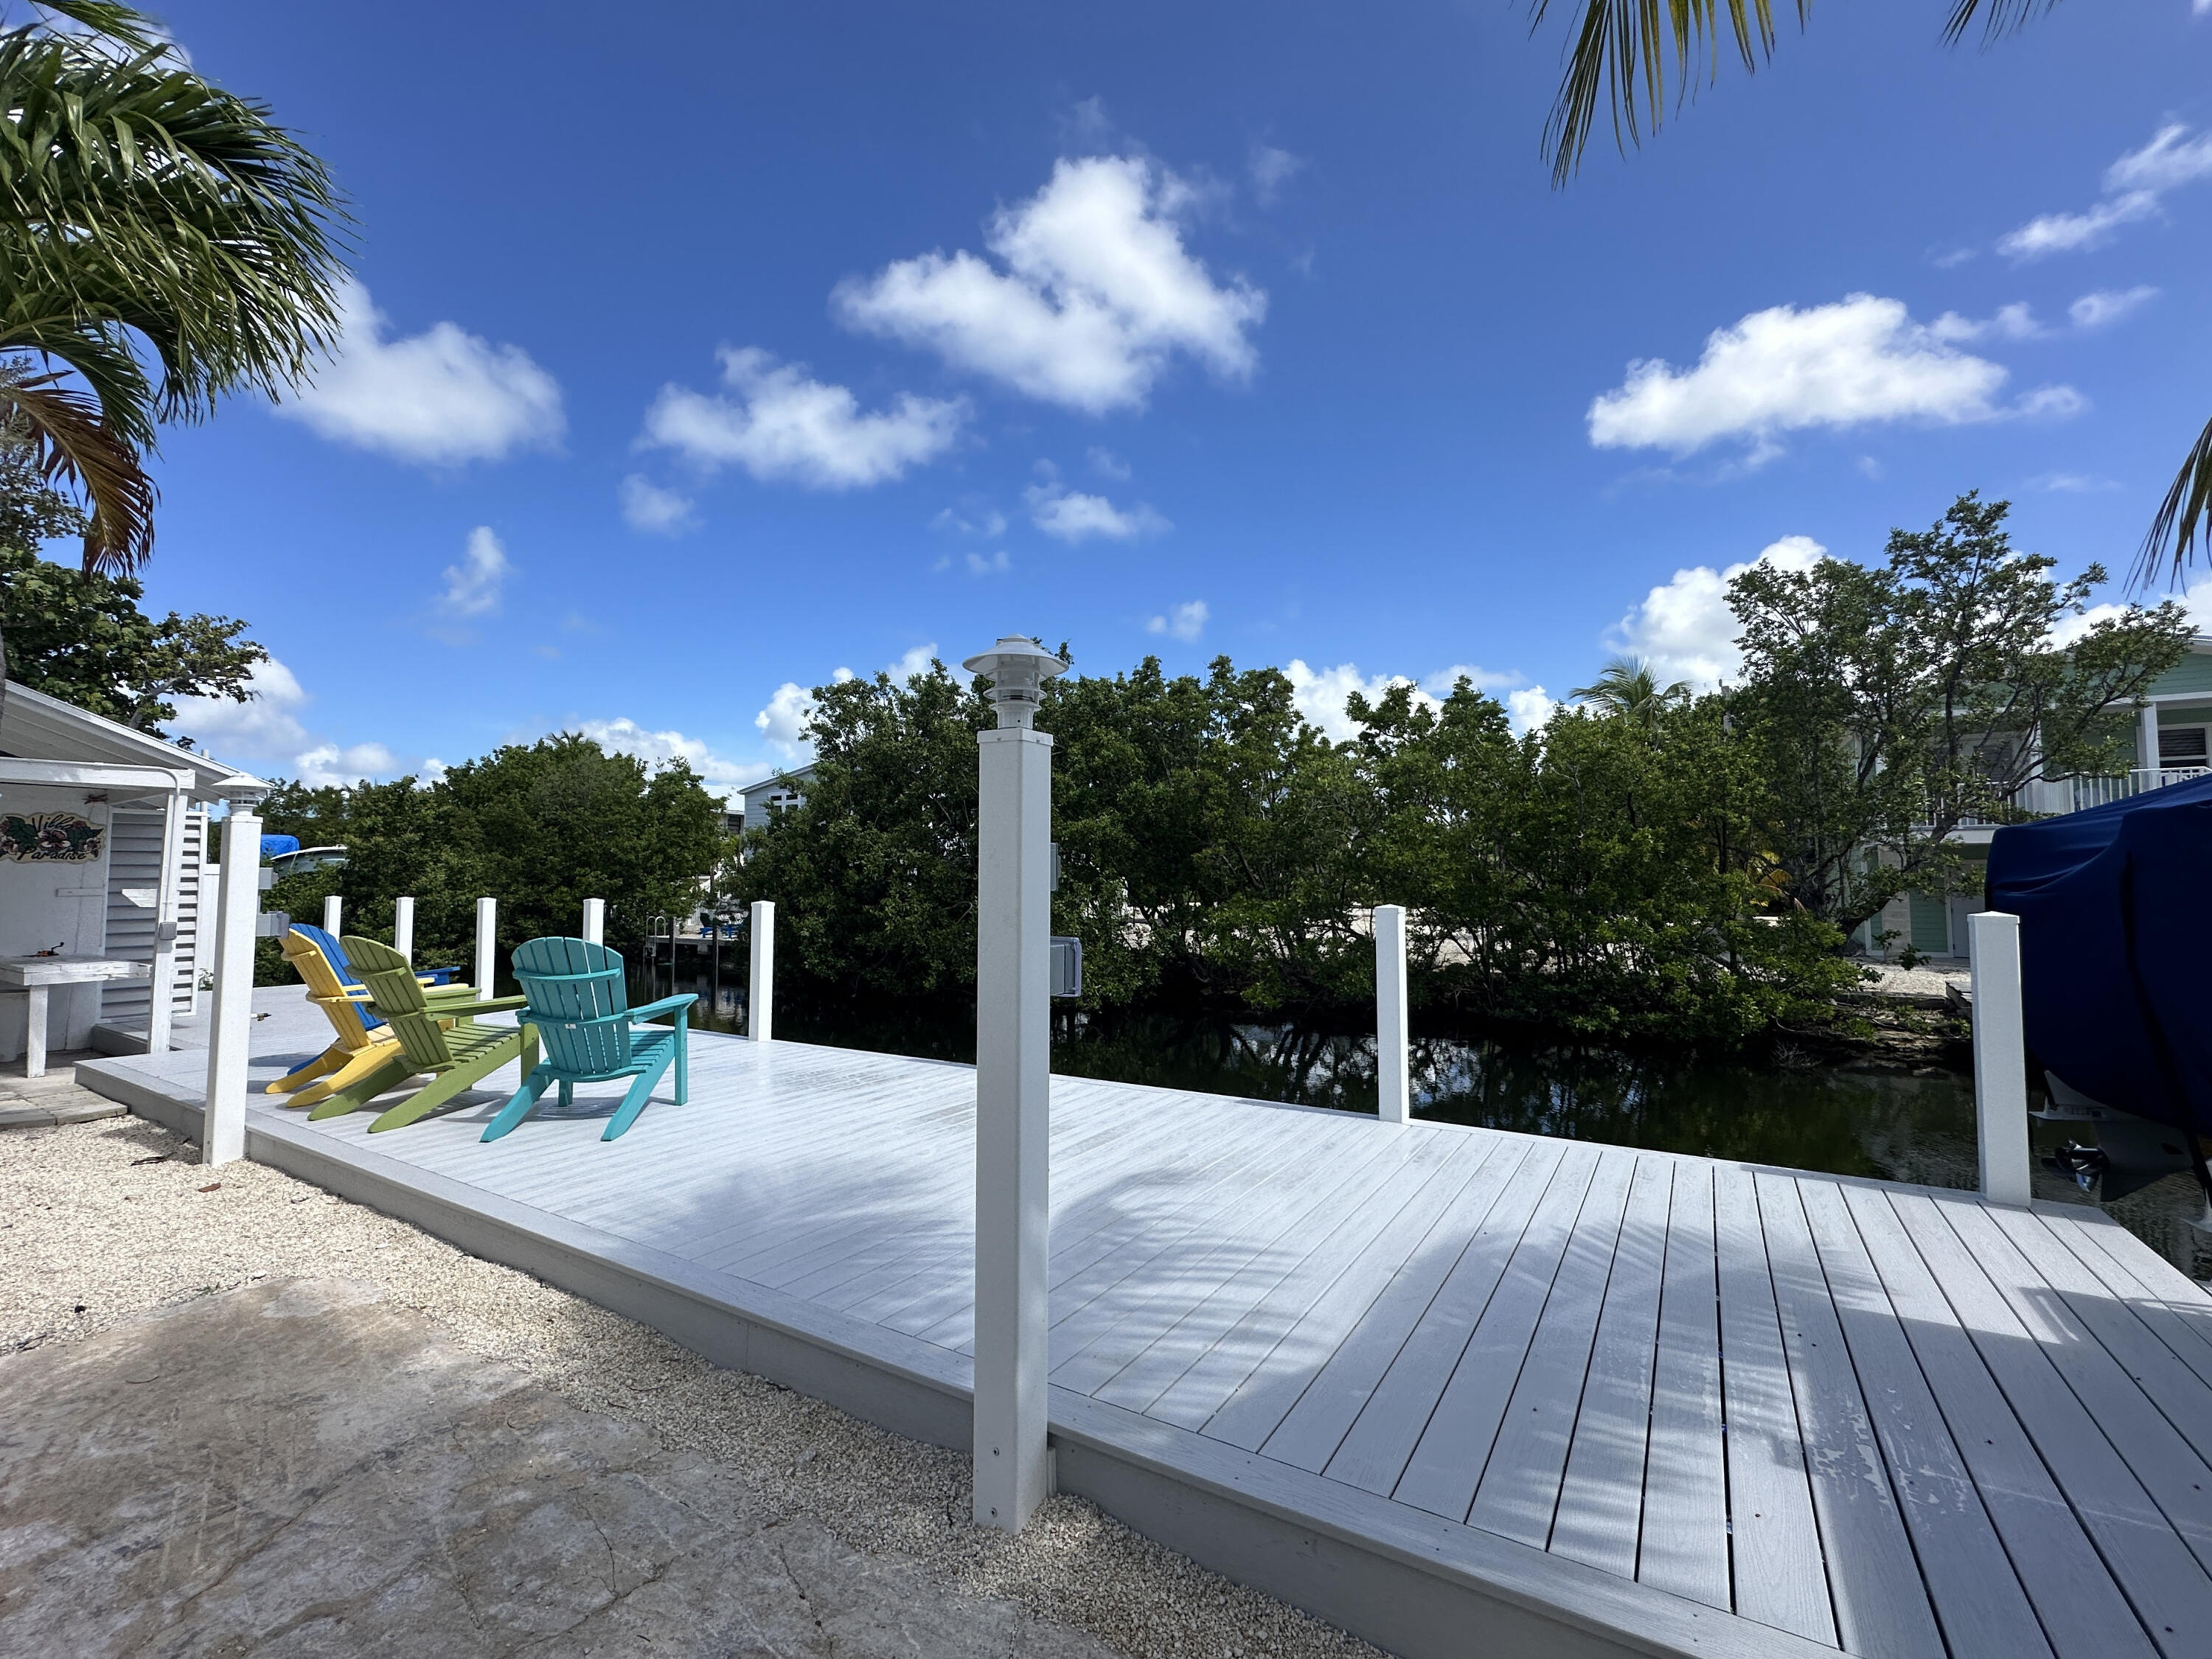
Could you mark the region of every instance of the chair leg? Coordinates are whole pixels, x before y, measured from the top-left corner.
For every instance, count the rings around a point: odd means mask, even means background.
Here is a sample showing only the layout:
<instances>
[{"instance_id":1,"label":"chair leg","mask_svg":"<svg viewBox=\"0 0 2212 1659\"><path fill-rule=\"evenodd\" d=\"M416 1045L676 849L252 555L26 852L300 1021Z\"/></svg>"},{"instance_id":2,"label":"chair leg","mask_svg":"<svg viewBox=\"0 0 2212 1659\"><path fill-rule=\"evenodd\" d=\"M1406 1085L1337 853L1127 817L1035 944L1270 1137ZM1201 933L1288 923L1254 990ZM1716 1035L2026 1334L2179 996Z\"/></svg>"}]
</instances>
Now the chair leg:
<instances>
[{"instance_id":1,"label":"chair leg","mask_svg":"<svg viewBox=\"0 0 2212 1659\"><path fill-rule=\"evenodd\" d=\"M522 1085L487 1127L480 1139L487 1142L503 1137L524 1121L554 1079L550 1067L538 1066L527 1072Z\"/></svg>"},{"instance_id":2,"label":"chair leg","mask_svg":"<svg viewBox=\"0 0 2212 1659\"><path fill-rule=\"evenodd\" d=\"M563 1108L573 1106L574 1102L574 1085L570 1080L564 1079L560 1081L558 1098L559 1103Z\"/></svg>"},{"instance_id":3,"label":"chair leg","mask_svg":"<svg viewBox=\"0 0 2212 1659\"><path fill-rule=\"evenodd\" d=\"M309 1114L309 1121L319 1121L360 1109L377 1096L400 1085L415 1073L412 1066L404 1057L395 1054L356 1084L319 1103Z\"/></svg>"},{"instance_id":4,"label":"chair leg","mask_svg":"<svg viewBox=\"0 0 2212 1659\"><path fill-rule=\"evenodd\" d=\"M665 1052L658 1063L635 1079L627 1091L621 1105L610 1121L602 1136L603 1143L617 1138L630 1127L647 1103L653 1086L666 1071L669 1064L669 1057Z\"/></svg>"},{"instance_id":5,"label":"chair leg","mask_svg":"<svg viewBox=\"0 0 2212 1659\"><path fill-rule=\"evenodd\" d=\"M287 1104L295 1108L314 1105L333 1096L347 1091L397 1057L397 1048L391 1043L378 1043L345 1057L345 1062L336 1073L301 1090Z\"/></svg>"},{"instance_id":6,"label":"chair leg","mask_svg":"<svg viewBox=\"0 0 2212 1659\"><path fill-rule=\"evenodd\" d=\"M263 1092L271 1094L289 1092L301 1088L342 1066L349 1056L346 1051L339 1048L334 1044L311 1060L264 1086Z\"/></svg>"},{"instance_id":7,"label":"chair leg","mask_svg":"<svg viewBox=\"0 0 2212 1659\"><path fill-rule=\"evenodd\" d=\"M520 1033L442 1074L412 1097L388 1109L370 1123L369 1133L375 1133L402 1127L418 1120L518 1057L522 1045Z\"/></svg>"},{"instance_id":8,"label":"chair leg","mask_svg":"<svg viewBox=\"0 0 2212 1659\"><path fill-rule=\"evenodd\" d=\"M674 1024L674 1103L679 1105L686 1103L688 1097L688 1009L679 1009L677 1012Z\"/></svg>"}]
</instances>

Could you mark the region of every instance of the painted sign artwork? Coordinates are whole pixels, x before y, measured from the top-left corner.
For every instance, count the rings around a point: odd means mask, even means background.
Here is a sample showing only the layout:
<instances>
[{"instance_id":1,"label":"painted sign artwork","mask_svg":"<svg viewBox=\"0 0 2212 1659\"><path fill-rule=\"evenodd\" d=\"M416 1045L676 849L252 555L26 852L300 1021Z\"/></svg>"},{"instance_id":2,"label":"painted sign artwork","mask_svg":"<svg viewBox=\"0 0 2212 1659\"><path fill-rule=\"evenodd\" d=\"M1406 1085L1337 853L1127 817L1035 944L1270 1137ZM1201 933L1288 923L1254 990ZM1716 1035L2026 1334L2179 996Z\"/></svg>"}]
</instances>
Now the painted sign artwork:
<instances>
[{"instance_id":1,"label":"painted sign artwork","mask_svg":"<svg viewBox=\"0 0 2212 1659\"><path fill-rule=\"evenodd\" d=\"M0 814L0 860L30 862L76 863L95 861L101 854L105 828L76 814L66 812L32 814Z\"/></svg>"}]
</instances>

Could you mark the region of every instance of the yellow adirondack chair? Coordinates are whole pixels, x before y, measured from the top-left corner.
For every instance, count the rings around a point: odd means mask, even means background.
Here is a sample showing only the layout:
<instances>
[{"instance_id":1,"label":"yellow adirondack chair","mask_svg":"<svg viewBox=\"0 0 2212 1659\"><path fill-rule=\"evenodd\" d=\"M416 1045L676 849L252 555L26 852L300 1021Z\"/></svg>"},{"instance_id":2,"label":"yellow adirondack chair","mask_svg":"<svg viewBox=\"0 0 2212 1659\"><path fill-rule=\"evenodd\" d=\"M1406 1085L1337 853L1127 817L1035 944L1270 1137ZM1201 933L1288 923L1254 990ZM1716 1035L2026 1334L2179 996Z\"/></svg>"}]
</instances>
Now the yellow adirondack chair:
<instances>
[{"instance_id":1,"label":"yellow adirondack chair","mask_svg":"<svg viewBox=\"0 0 2212 1659\"><path fill-rule=\"evenodd\" d=\"M320 947L301 933L289 930L282 942L282 952L307 985L309 1001L323 1010L334 1030L335 1040L322 1054L291 1073L266 1085L264 1093L294 1095L285 1104L295 1107L312 1106L376 1072L396 1054L396 1034L381 1023L372 1029L362 1018L367 994L349 994Z\"/></svg>"}]
</instances>

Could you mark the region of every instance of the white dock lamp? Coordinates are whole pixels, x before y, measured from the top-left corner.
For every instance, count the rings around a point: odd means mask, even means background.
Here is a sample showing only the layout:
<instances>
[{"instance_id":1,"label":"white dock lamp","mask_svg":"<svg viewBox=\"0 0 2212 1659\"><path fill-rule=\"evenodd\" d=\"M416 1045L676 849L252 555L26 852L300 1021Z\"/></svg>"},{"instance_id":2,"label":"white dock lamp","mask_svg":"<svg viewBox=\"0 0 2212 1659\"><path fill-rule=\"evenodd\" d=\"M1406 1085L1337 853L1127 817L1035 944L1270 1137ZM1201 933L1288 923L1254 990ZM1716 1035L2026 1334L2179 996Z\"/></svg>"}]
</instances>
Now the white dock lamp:
<instances>
[{"instance_id":1,"label":"white dock lamp","mask_svg":"<svg viewBox=\"0 0 2212 1659\"><path fill-rule=\"evenodd\" d=\"M1018 1531L1050 1491L1048 1456L1049 930L1051 899L1051 735L1032 729L1044 679L1065 671L1065 662L1027 636L1006 636L963 666L989 679L998 726L979 732L979 887L977 981L975 1336L974 1370L974 1516L978 1523Z\"/></svg>"}]
</instances>

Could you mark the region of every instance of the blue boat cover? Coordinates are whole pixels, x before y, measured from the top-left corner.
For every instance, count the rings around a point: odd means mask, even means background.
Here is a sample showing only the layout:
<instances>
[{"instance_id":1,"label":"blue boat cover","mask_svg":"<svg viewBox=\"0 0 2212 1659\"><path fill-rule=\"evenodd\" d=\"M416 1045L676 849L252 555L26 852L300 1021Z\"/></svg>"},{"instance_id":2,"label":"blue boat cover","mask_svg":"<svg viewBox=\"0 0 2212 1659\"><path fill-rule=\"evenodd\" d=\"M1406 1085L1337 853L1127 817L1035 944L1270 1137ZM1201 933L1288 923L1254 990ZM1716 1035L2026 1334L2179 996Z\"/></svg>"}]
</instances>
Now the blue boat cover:
<instances>
[{"instance_id":1,"label":"blue boat cover","mask_svg":"<svg viewBox=\"0 0 2212 1659\"><path fill-rule=\"evenodd\" d=\"M1990 906L2021 916L2025 1030L2037 1060L2063 1080L2104 1105L2212 1134L2212 776L2139 794L2106 805L1997 830L1991 843L1988 875Z\"/></svg>"},{"instance_id":2,"label":"blue boat cover","mask_svg":"<svg viewBox=\"0 0 2212 1659\"><path fill-rule=\"evenodd\" d=\"M297 836L278 834L264 834L260 838L260 852L264 859L299 851L301 844Z\"/></svg>"}]
</instances>

